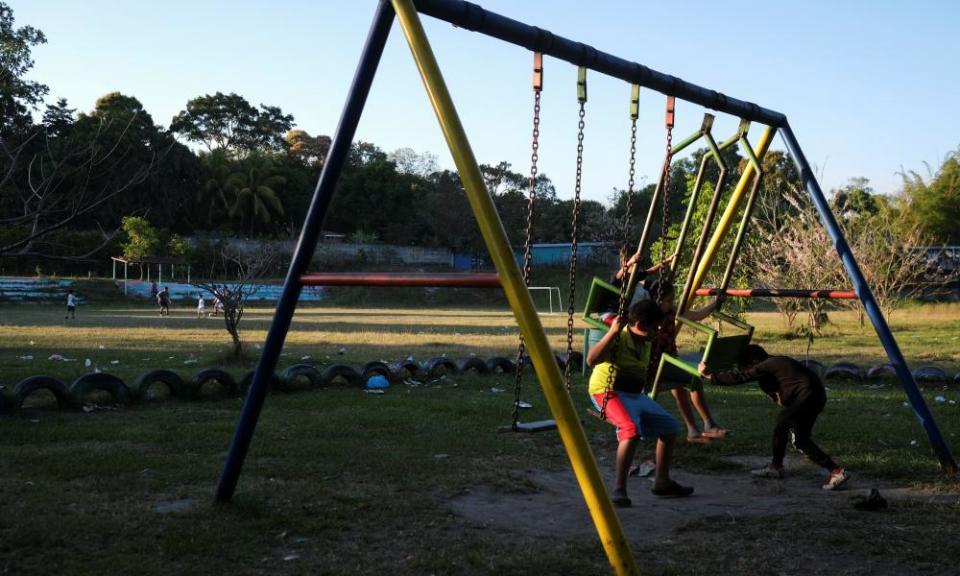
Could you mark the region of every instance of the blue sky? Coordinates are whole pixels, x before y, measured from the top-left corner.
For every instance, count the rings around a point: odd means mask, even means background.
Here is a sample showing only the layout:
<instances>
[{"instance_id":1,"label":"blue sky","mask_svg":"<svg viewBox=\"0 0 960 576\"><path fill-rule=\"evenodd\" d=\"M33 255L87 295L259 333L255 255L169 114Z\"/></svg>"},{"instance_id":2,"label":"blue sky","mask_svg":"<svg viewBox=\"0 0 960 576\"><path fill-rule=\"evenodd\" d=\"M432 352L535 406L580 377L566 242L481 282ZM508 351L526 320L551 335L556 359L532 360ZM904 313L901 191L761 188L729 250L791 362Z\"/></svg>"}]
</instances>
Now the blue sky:
<instances>
[{"instance_id":1,"label":"blue sky","mask_svg":"<svg viewBox=\"0 0 960 576\"><path fill-rule=\"evenodd\" d=\"M673 2L490 0L478 3L491 10L721 92L784 112L826 190L842 185L851 177L866 176L879 193L897 193L901 168L926 173L924 161L936 167L946 154L960 146L960 38L955 29L960 19L960 3L947 1L750 2L738 0L716 3L679 0ZM238 93L254 103L276 105L295 116L297 126L313 134L333 133L376 3L372 0L246 1L10 0L18 25L32 25L46 32L49 44L35 49L32 77L51 86L51 98L67 97L73 107L89 111L98 97L113 90L139 98L156 122L165 126L190 98L217 91ZM530 87L531 54L522 49L424 17L425 26L479 162L509 161L519 173L528 170L532 97ZM357 136L388 151L403 147L436 154L442 168L453 166L400 30L395 24ZM626 185L629 85L594 73L589 76L583 188L584 197L604 201L612 189ZM576 142L575 67L547 58L542 118L541 171L554 179L559 197L572 196ZM663 155L663 95L642 91L638 172L651 180ZM704 110L693 104L678 104L678 136L698 127ZM719 115L714 131L720 138L735 130L737 119Z\"/></svg>"}]
</instances>

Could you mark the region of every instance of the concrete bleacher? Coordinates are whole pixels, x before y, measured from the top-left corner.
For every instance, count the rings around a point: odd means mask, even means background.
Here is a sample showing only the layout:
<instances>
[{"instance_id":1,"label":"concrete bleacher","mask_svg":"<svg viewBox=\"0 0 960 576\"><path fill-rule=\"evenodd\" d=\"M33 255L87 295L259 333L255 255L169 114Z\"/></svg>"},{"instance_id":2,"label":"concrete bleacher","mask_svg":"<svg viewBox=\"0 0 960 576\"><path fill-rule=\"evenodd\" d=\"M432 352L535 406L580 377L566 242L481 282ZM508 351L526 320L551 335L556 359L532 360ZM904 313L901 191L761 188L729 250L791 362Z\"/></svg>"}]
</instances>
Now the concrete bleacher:
<instances>
[{"instance_id":1,"label":"concrete bleacher","mask_svg":"<svg viewBox=\"0 0 960 576\"><path fill-rule=\"evenodd\" d=\"M66 279L7 278L0 278L0 300L9 301L23 301L61 299L66 300L67 291L73 286L73 281ZM78 300L82 300L78 294Z\"/></svg>"},{"instance_id":2,"label":"concrete bleacher","mask_svg":"<svg viewBox=\"0 0 960 576\"><path fill-rule=\"evenodd\" d=\"M176 301L196 301L197 295L200 290L191 284L171 282L164 282L157 285L157 289L168 288L172 299ZM279 300L283 286L278 284L254 284L246 286L256 288L256 292L248 297L248 301L274 301ZM129 297L150 299L154 297L154 283L143 281L132 281L128 280L126 284L126 295ZM301 292L299 301L318 301L324 298L323 287L304 287ZM116 284L121 291L123 290L123 280L117 280ZM212 301L212 294L205 292L204 298ZM235 286L227 285L233 290Z\"/></svg>"}]
</instances>

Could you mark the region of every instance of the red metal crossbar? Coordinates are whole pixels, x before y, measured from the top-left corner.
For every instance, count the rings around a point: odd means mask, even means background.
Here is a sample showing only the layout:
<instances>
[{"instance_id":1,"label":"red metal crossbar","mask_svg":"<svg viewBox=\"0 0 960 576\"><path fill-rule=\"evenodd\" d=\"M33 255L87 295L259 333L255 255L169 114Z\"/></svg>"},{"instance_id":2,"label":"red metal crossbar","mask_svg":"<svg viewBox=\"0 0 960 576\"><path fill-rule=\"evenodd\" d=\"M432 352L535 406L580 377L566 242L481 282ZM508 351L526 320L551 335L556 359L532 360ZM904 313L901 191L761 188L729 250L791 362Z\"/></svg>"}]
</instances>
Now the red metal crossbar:
<instances>
[{"instance_id":1,"label":"red metal crossbar","mask_svg":"<svg viewBox=\"0 0 960 576\"><path fill-rule=\"evenodd\" d=\"M300 284L307 286L367 286L390 287L453 287L476 288L502 288L497 273L458 273L438 274L416 273L310 273L300 276Z\"/></svg>"},{"instance_id":2,"label":"red metal crossbar","mask_svg":"<svg viewBox=\"0 0 960 576\"><path fill-rule=\"evenodd\" d=\"M727 289L723 292L726 296L741 297L781 297L804 298L837 299L857 299L855 291L833 290L789 289L776 289L752 288L750 289ZM717 295L720 291L715 288L700 288L695 291L696 296L706 296Z\"/></svg>"}]
</instances>

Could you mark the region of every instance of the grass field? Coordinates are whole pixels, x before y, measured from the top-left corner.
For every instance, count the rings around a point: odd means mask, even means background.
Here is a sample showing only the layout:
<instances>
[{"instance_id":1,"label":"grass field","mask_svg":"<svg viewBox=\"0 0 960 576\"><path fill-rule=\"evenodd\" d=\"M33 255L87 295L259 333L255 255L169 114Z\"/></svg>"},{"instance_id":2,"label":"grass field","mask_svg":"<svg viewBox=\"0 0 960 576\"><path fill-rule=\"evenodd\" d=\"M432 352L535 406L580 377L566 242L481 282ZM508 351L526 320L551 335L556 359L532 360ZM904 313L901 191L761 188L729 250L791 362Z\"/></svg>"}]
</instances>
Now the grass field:
<instances>
[{"instance_id":1,"label":"grass field","mask_svg":"<svg viewBox=\"0 0 960 576\"><path fill-rule=\"evenodd\" d=\"M452 512L450 501L483 487L504 495L543 495L534 472L563 473L569 465L555 433L519 436L495 432L511 416L512 375L470 376L413 386L397 385L378 397L347 386L269 396L233 504L214 507L211 497L242 405L240 399L209 397L197 402L161 400L89 412L57 412L39 395L27 410L0 419L0 574L607 574L609 569L597 537L562 537L477 523ZM953 574L960 547L958 498L906 498L880 513L855 512L848 504L855 488L840 500L813 493L804 505L757 517L723 515L690 505L690 521L675 531L662 534L640 506L619 512L625 523L639 521L650 529L630 542L644 574ZM76 321L64 321L60 305L0 305L0 384L10 389L27 375L48 374L68 382L96 367L129 381L148 368L168 368L187 376L201 367L222 366L239 376L253 365L225 361L229 339L219 319L196 319L192 310L175 309L172 317L160 319L153 308L123 302L81 306ZM280 366L300 362L361 364L380 359L513 355L517 344L514 322L504 309L315 308L299 309ZM830 403L814 434L824 447L854 471L857 491L872 486L909 488L919 494L956 494L960 488L940 473L922 431L895 382L870 385L830 381ZM708 390L717 418L735 433L708 446L677 446L676 470L732 480L744 476L743 458L767 456L773 405L753 387ZM960 369L960 305L925 305L897 313L890 323L911 365L936 364L952 375ZM886 361L872 328L860 329L853 313L834 312L824 334L813 341L809 355L828 364L843 358L866 366ZM922 390L948 442L955 449L960 428L960 389L937 385ZM747 316L770 351L804 356L808 341L789 337L776 313ZM583 426L605 473L612 467L613 430L589 418ZM247 312L242 327L246 342L262 342L273 310L257 307ZM533 377L526 378L524 399L534 405L525 420L550 416ZM565 347L566 317L542 316L553 347ZM585 407L584 378L575 377L573 401ZM75 361L47 360L54 353Z\"/></svg>"}]
</instances>

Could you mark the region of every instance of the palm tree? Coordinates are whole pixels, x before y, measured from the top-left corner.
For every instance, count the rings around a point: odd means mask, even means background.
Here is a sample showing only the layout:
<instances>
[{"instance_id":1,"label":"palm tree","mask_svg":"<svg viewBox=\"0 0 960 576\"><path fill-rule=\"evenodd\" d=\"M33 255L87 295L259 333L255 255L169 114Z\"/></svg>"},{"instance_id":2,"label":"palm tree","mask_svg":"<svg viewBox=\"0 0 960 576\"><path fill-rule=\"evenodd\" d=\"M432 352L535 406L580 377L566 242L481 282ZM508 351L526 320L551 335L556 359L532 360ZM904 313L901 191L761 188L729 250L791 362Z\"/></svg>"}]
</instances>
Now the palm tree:
<instances>
[{"instance_id":1,"label":"palm tree","mask_svg":"<svg viewBox=\"0 0 960 576\"><path fill-rule=\"evenodd\" d=\"M232 192L228 187L228 181L235 167L223 148L213 150L208 154L202 155L209 172L209 177L204 183L203 187L198 190L198 201L206 212L206 222L208 226L213 224L215 217L221 213L230 209Z\"/></svg>"},{"instance_id":2,"label":"palm tree","mask_svg":"<svg viewBox=\"0 0 960 576\"><path fill-rule=\"evenodd\" d=\"M286 183L286 178L277 173L276 167L269 157L261 153L251 153L248 157L241 161L237 170L228 177L226 188L231 191L233 200L229 210L230 217L239 219L241 223L252 234L256 225L268 226L273 220L272 215L283 216L285 212L277 190Z\"/></svg>"}]
</instances>

